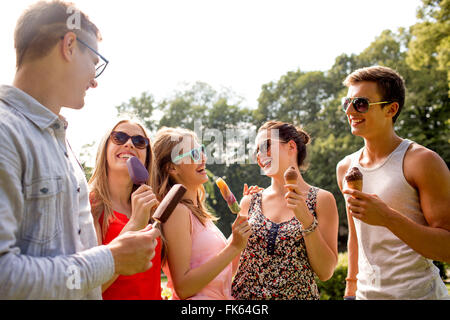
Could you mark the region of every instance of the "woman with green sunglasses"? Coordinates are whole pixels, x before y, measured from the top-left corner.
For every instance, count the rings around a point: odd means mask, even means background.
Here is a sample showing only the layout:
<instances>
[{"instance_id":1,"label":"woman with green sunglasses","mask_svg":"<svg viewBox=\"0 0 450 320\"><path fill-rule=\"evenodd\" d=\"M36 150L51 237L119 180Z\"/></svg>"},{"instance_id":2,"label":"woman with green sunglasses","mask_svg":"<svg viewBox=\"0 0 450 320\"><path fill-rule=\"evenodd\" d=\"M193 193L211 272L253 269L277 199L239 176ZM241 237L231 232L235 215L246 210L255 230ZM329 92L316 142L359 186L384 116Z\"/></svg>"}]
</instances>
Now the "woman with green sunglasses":
<instances>
[{"instance_id":1,"label":"woman with green sunglasses","mask_svg":"<svg viewBox=\"0 0 450 320\"><path fill-rule=\"evenodd\" d=\"M207 210L205 203L205 191L203 184L209 180L206 171L206 159L205 148L198 143L195 133L189 130L178 128L162 128L156 135L153 146L155 161L155 177L153 185L158 199L162 199L174 184L181 183L188 189L185 195L163 227L162 233L165 239L162 255L163 272L168 276L168 287L173 291L173 299L229 300L234 298L231 295L231 284L235 263L246 244L251 232L247 219L238 214L236 219L232 226L232 234L228 240L212 221L218 220Z\"/></svg>"},{"instance_id":2,"label":"woman with green sunglasses","mask_svg":"<svg viewBox=\"0 0 450 320\"><path fill-rule=\"evenodd\" d=\"M205 155L206 155L206 150L204 145L202 145L196 148L193 148L187 152L177 156L173 159L174 164L175 163L177 163L184 158L190 156L191 160L194 161L198 161L202 158L202 154Z\"/></svg>"}]
</instances>

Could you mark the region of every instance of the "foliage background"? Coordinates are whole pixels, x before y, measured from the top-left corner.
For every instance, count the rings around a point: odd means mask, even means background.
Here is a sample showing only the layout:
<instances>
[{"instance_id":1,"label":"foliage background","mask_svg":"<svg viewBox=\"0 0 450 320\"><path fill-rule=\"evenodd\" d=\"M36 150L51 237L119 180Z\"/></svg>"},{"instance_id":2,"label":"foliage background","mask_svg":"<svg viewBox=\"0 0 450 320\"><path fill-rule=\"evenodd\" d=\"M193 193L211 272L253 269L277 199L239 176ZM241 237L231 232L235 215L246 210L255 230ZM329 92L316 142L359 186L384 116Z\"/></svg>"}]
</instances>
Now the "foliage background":
<instances>
[{"instance_id":1,"label":"foliage background","mask_svg":"<svg viewBox=\"0 0 450 320\"><path fill-rule=\"evenodd\" d=\"M194 121L200 119L203 127L218 130L226 137L225 131L232 129L256 131L265 121L273 119L290 122L302 126L313 137L308 149L309 168L304 172L304 179L312 185L328 190L333 193L338 205L339 217L339 251L346 251L347 223L344 200L338 189L335 171L336 165L343 157L356 151L364 145L362 139L352 136L344 114L340 109L340 100L348 91L341 83L349 73L361 67L381 65L396 69L404 78L407 88L406 103L395 127L398 134L425 146L439 154L449 166L450 159L450 0L423 0L417 12L417 23L408 28L401 28L395 31L385 30L360 54L343 54L335 58L335 63L329 70L319 71L288 70L276 81L264 84L261 88L257 108L253 109L246 107L240 98L229 89L216 90L206 83L199 82L186 85L160 101L156 101L151 92L143 92L140 96L131 98L117 107L118 115L133 115L141 120L153 135L161 126L184 127L194 130ZM214 183L214 177L224 177L239 201L242 196L243 183L265 187L271 183L268 178L260 174L259 167L251 162L250 151L244 155L245 164L212 164L207 167L210 180L206 185L208 207L219 219L218 226L226 236L230 235L233 218ZM330 282L342 283L342 278L336 282L335 277L342 277L340 270ZM85 171L88 178L92 170L84 162ZM214 141L202 141L207 146L221 142ZM216 157L235 156L231 154L215 154ZM246 148L250 148L253 141L245 141ZM223 141L223 150L227 141Z\"/></svg>"}]
</instances>

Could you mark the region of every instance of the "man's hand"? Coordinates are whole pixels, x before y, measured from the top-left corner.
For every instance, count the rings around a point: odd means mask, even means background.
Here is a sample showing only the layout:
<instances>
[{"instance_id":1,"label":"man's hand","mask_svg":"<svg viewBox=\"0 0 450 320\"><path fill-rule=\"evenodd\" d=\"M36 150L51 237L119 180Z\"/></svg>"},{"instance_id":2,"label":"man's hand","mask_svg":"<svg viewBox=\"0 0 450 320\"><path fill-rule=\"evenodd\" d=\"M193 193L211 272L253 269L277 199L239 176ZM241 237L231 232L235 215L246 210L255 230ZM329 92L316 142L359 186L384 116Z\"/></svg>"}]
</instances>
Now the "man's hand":
<instances>
[{"instance_id":1,"label":"man's hand","mask_svg":"<svg viewBox=\"0 0 450 320\"><path fill-rule=\"evenodd\" d=\"M350 195L347 201L347 205L349 212L353 217L358 219L370 225L380 226L384 226L386 227L389 222L389 218L393 211L375 194L370 194L364 193L360 191L351 189L345 189L342 193Z\"/></svg>"},{"instance_id":2,"label":"man's hand","mask_svg":"<svg viewBox=\"0 0 450 320\"><path fill-rule=\"evenodd\" d=\"M151 260L155 255L155 249L157 245L157 239L160 235L160 231L157 229L152 229L150 223L147 227L139 231L129 231L117 237L107 245L111 249L115 264L115 274L130 275L148 270L152 265Z\"/></svg>"}]
</instances>

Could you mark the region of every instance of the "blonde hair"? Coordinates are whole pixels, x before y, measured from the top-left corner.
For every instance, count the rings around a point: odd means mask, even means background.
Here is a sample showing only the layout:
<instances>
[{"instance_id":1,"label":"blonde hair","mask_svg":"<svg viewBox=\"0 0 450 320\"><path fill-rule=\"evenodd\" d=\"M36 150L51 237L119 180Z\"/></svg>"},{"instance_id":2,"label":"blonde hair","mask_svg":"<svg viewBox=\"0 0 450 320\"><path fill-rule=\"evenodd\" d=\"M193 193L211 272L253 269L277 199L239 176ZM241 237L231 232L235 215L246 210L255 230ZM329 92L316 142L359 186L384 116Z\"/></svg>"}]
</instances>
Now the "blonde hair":
<instances>
[{"instance_id":1,"label":"blonde hair","mask_svg":"<svg viewBox=\"0 0 450 320\"><path fill-rule=\"evenodd\" d=\"M173 128L163 127L157 132L153 143L154 161L155 171L153 177L152 187L159 201L163 199L176 182L169 174L170 165L173 164L172 159L172 150L181 142L184 137L190 137L195 140L198 140L194 132L190 130L181 128ZM180 203L184 204L204 226L208 220L215 221L219 219L207 211L205 201L206 193L202 184L197 191L197 205L194 205L193 201L188 199L182 199ZM162 257L162 264L164 264L166 257L166 253L163 246Z\"/></svg>"},{"instance_id":2,"label":"blonde hair","mask_svg":"<svg viewBox=\"0 0 450 320\"><path fill-rule=\"evenodd\" d=\"M142 125L133 120L121 120L112 128L106 132L99 145L96 157L96 162L94 170L89 182L90 191L89 198L91 204L93 217L98 220L102 230L102 239L104 239L109 226L110 221L115 218L111 202L111 196L109 191L107 157L107 148L110 141L110 135L121 123L131 123L136 125L141 128L144 136L148 138L146 131ZM153 178L154 167L153 160L153 153L150 143L146 150L146 155L145 166L149 173L149 178L147 182L150 185ZM131 194L138 188L134 185L129 196L131 201ZM100 221L101 214L104 213L103 221Z\"/></svg>"}]
</instances>

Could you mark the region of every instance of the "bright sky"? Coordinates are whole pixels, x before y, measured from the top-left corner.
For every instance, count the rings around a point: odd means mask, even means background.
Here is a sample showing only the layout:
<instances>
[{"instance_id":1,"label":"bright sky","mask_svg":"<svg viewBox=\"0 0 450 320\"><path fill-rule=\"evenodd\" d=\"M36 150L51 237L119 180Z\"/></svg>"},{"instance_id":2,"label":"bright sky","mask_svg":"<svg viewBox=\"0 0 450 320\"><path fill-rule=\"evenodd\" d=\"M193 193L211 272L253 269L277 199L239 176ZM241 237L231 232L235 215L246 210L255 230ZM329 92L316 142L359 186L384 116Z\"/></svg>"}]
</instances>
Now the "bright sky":
<instances>
[{"instance_id":1,"label":"bright sky","mask_svg":"<svg viewBox=\"0 0 450 320\"><path fill-rule=\"evenodd\" d=\"M116 122L116 106L145 91L150 92L159 101L171 94L183 83L206 82L217 90L228 88L245 99L244 106L256 107L262 84L277 80L288 71L299 69L306 71L319 70L326 71L332 66L336 57L341 54L361 53L385 28L395 31L400 27L408 27L416 22L416 9L421 5L421 0L322 0L318 1L304 0L159 0L136 0L118 1L96 0L74 0L75 5L88 15L100 30L103 38L98 51L110 61L106 70L98 79L98 88L88 91L83 109L78 111L63 108L62 113L69 121L68 138L75 151L80 152L83 145L99 141L107 129ZM37 1L28 0L0 1L0 37L2 44L0 52L0 84L12 84L15 70L15 58L13 35L16 22L24 8Z\"/></svg>"}]
</instances>

